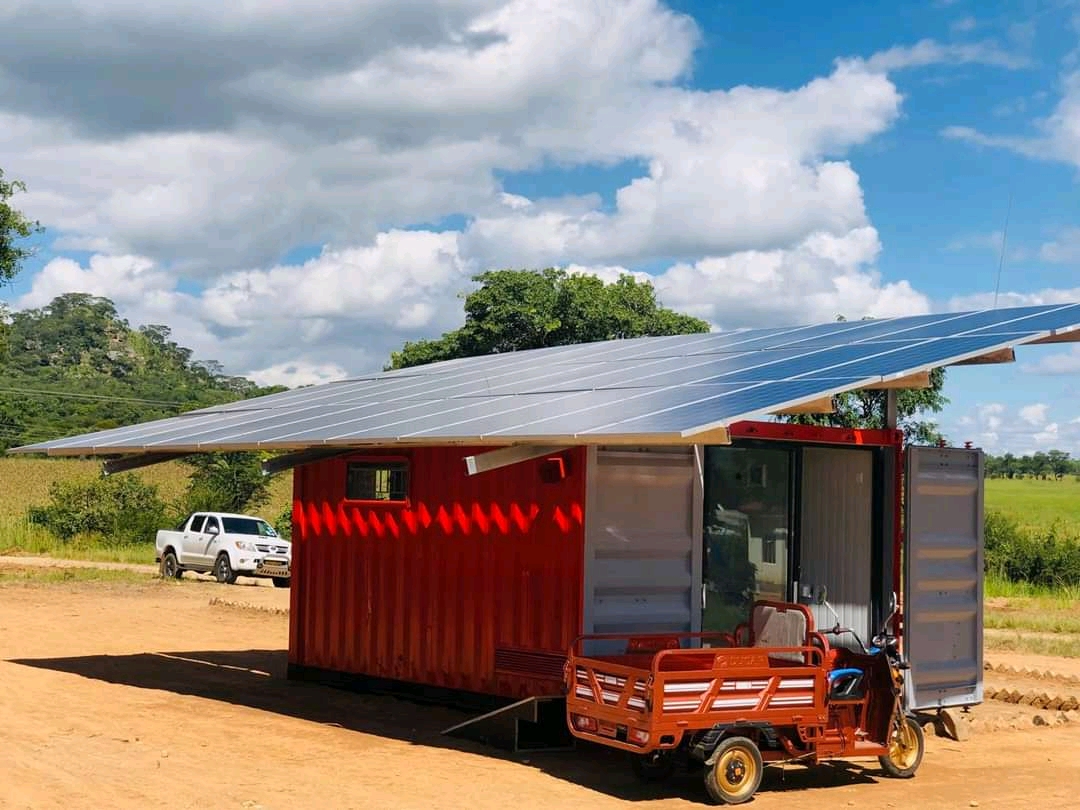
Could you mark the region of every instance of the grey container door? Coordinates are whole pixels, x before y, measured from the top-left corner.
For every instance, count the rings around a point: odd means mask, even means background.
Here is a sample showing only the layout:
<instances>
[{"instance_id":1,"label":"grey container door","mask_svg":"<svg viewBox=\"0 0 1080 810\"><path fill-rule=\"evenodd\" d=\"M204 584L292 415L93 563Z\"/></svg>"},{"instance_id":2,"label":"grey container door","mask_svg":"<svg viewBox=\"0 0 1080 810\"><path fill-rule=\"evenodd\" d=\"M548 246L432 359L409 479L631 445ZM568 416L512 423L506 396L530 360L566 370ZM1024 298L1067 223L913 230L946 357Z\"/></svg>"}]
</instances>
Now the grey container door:
<instances>
[{"instance_id":1,"label":"grey container door","mask_svg":"<svg viewBox=\"0 0 1080 810\"><path fill-rule=\"evenodd\" d=\"M587 479L584 624L586 633L640 633L696 631L700 629L701 573L701 480L695 447L642 449L590 449ZM595 641L585 646L588 655L622 651L626 643Z\"/></svg>"},{"instance_id":2,"label":"grey container door","mask_svg":"<svg viewBox=\"0 0 1080 810\"><path fill-rule=\"evenodd\" d=\"M836 614L823 605L810 604L816 628L832 628L836 622L853 629L865 643L869 636L872 587L873 490L873 454L868 450L845 448L805 448L803 455L801 492L800 569L799 586L825 587L827 600ZM829 637L831 643L857 649L857 643L848 635Z\"/></svg>"},{"instance_id":3,"label":"grey container door","mask_svg":"<svg viewBox=\"0 0 1080 810\"><path fill-rule=\"evenodd\" d=\"M983 701L983 458L981 450L928 447L908 447L905 480L904 617L903 650L911 666L906 682L907 710L919 710L974 705Z\"/></svg>"}]
</instances>

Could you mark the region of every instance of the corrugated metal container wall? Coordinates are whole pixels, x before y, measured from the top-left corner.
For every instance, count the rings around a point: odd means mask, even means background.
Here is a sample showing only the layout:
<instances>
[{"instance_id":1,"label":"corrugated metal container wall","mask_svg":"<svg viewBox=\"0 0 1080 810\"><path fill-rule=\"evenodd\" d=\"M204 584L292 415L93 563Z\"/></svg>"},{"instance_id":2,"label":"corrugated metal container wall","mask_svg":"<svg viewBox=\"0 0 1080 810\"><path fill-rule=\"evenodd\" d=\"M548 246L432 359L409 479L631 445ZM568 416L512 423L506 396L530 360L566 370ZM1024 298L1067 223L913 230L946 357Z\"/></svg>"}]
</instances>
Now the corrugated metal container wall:
<instances>
[{"instance_id":1,"label":"corrugated metal container wall","mask_svg":"<svg viewBox=\"0 0 1080 810\"><path fill-rule=\"evenodd\" d=\"M803 456L801 491L802 496L800 553L801 559L800 585L827 586L826 599L839 616L840 623L855 630L864 642L872 632L870 617L873 576L873 453L860 448L805 448ZM810 605L817 627L832 627L838 620L825 606ZM848 637L831 637L829 642L847 646L855 643Z\"/></svg>"},{"instance_id":2,"label":"corrugated metal container wall","mask_svg":"<svg viewBox=\"0 0 1080 810\"><path fill-rule=\"evenodd\" d=\"M354 502L345 500L346 463L390 455L360 454L304 465L294 473L294 572L291 601L290 664L512 698L549 693L561 678L564 652L575 635L581 632L585 455L580 449L563 452L565 478L550 474L556 467L539 458L468 477L462 457L491 448L414 448L393 453L394 458L409 460L409 500L404 503Z\"/></svg>"}]
</instances>

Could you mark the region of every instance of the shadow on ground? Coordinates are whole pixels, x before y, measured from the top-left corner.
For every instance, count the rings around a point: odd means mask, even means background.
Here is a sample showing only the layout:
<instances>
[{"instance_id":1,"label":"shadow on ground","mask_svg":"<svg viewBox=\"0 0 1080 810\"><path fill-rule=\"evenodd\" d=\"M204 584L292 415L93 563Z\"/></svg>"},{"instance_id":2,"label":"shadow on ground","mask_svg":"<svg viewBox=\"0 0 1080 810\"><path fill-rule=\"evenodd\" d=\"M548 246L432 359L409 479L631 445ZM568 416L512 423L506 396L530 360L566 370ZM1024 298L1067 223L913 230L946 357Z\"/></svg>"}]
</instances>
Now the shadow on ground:
<instances>
[{"instance_id":1,"label":"shadow on ground","mask_svg":"<svg viewBox=\"0 0 1080 810\"><path fill-rule=\"evenodd\" d=\"M572 752L514 754L442 735L441 731L466 719L471 715L449 708L416 703L383 696L367 695L286 679L287 654L279 650L231 651L150 653L43 659L14 659L10 663L82 676L114 684L168 691L273 713L380 737L525 763L552 776L626 801L648 801L673 797L704 804L709 803L699 775L678 776L662 784L642 784L633 776L624 753L582 743ZM847 762L810 768L795 765L767 769L760 792L777 792L856 785L875 782L877 772Z\"/></svg>"}]
</instances>

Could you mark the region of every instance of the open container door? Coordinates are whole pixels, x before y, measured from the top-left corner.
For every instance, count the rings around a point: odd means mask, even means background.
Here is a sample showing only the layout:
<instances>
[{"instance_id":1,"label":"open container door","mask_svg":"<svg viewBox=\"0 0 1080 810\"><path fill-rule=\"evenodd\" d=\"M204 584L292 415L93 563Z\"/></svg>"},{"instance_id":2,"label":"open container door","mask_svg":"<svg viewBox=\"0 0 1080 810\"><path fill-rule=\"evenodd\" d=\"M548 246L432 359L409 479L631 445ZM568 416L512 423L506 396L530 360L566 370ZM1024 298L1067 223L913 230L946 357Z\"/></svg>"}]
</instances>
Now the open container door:
<instances>
[{"instance_id":1,"label":"open container door","mask_svg":"<svg viewBox=\"0 0 1080 810\"><path fill-rule=\"evenodd\" d=\"M981 450L931 447L908 447L905 480L904 611L904 654L912 667L906 679L907 711L922 711L979 704L983 698L983 455Z\"/></svg>"}]
</instances>

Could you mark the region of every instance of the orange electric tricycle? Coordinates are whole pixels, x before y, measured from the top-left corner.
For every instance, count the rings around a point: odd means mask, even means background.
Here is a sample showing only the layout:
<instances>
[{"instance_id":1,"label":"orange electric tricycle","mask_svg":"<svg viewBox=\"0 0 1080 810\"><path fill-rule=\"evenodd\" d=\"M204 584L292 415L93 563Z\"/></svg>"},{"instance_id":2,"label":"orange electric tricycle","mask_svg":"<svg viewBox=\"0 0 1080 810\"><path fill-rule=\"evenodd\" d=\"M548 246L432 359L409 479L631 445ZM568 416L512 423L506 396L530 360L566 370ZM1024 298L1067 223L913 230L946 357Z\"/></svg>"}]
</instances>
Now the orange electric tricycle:
<instances>
[{"instance_id":1,"label":"orange electric tricycle","mask_svg":"<svg viewBox=\"0 0 1080 810\"><path fill-rule=\"evenodd\" d=\"M833 759L877 757L884 772L893 777L912 777L922 760L924 743L921 727L904 709L904 662L895 636L888 631L896 614L895 599L884 629L867 648L852 630L838 626L818 632L808 607L791 602L755 601L748 620L732 633L694 633L635 635L595 634L578 637L570 648L565 673L568 724L575 737L630 752L636 775L650 782L671 775L678 766L702 770L707 791L716 803L737 804L749 800L761 782L764 765L797 762L811 765ZM848 634L857 642L857 651L829 641Z\"/></svg>"}]
</instances>

